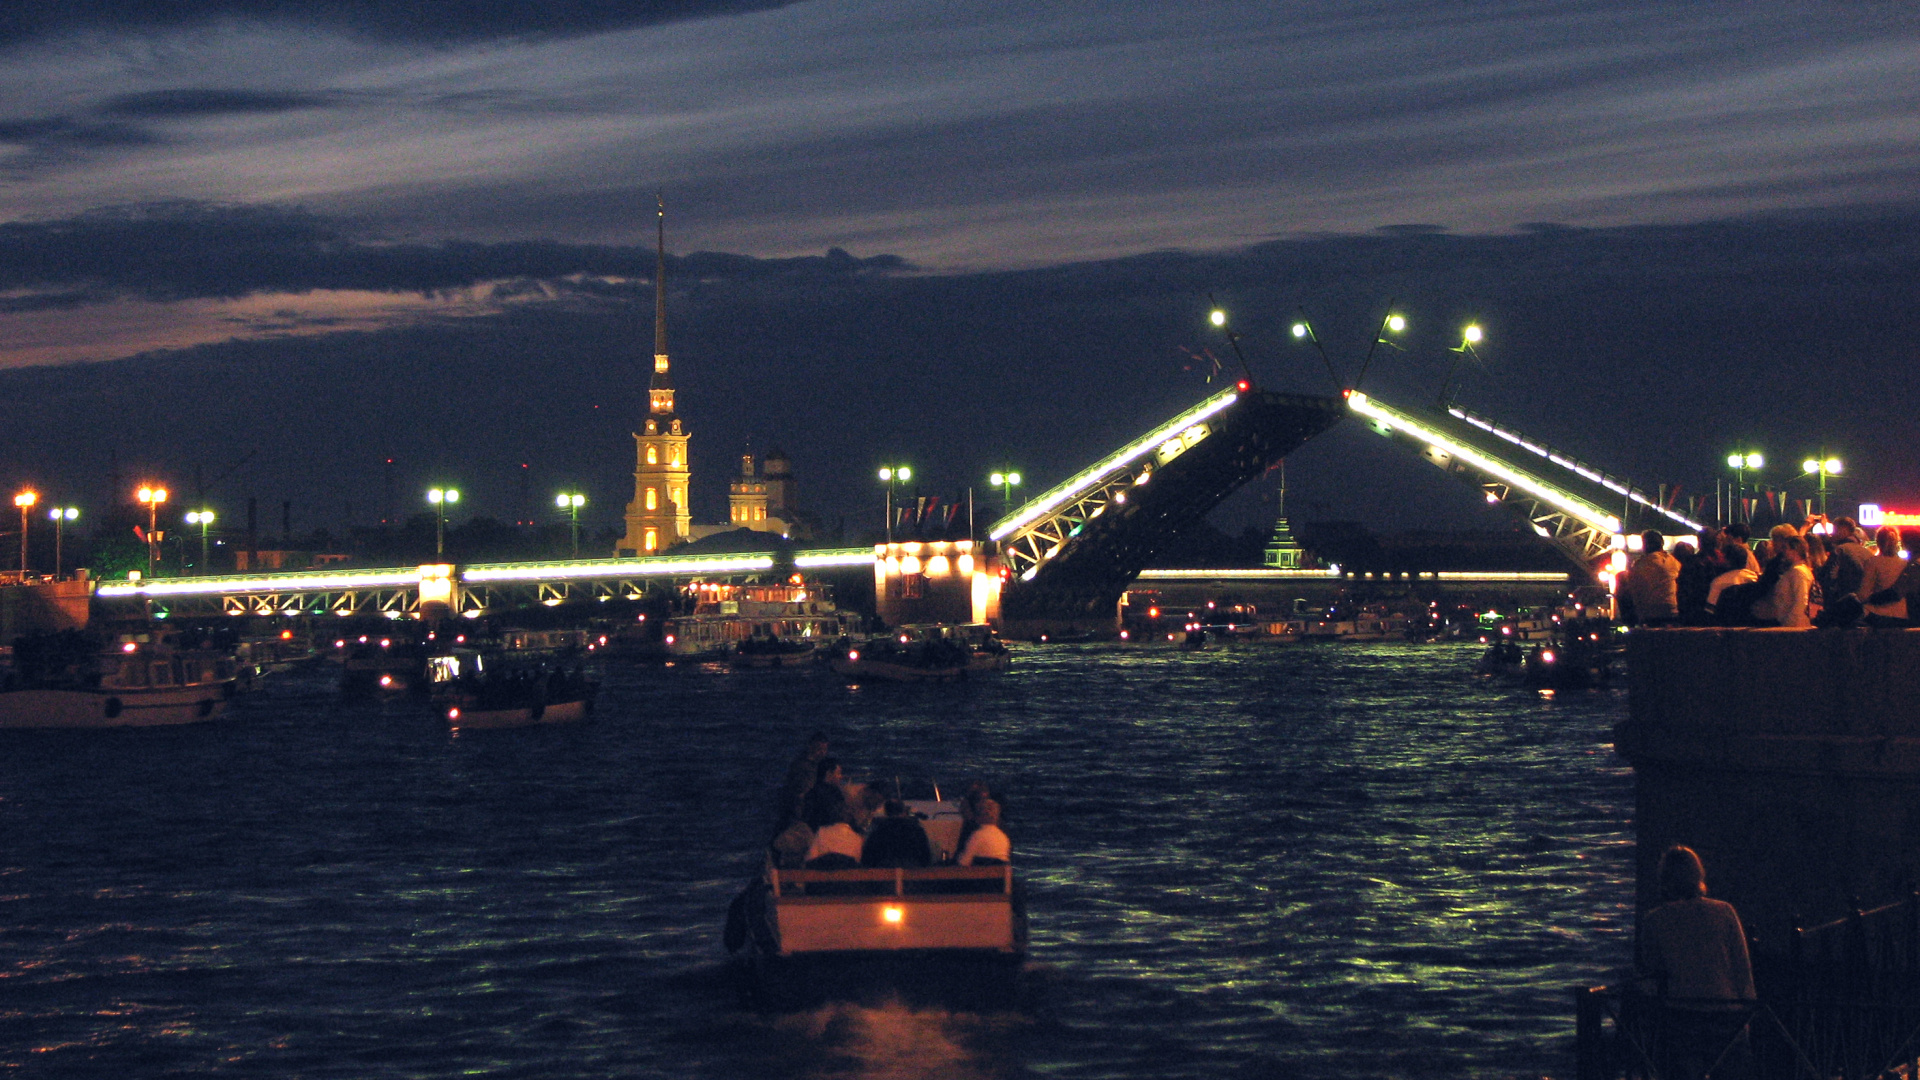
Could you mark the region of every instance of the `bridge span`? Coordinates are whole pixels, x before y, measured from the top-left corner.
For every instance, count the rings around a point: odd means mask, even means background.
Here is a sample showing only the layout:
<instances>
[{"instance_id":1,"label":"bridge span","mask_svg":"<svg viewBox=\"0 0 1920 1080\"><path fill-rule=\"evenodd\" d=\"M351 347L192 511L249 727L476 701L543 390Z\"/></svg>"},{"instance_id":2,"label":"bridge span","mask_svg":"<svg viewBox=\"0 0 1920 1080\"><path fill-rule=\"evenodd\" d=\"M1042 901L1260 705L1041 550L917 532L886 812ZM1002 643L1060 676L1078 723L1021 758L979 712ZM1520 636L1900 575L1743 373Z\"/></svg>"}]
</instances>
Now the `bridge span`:
<instances>
[{"instance_id":1,"label":"bridge span","mask_svg":"<svg viewBox=\"0 0 1920 1080\"><path fill-rule=\"evenodd\" d=\"M1176 415L988 526L989 543L973 572L998 578L1001 617L1018 625L1110 620L1120 596L1185 527L1299 447L1350 415L1434 467L1479 489L1487 503L1515 513L1566 557L1577 577L1605 582L1624 565L1627 533L1649 525L1671 532L1701 527L1626 481L1542 442L1457 407L1433 410L1397 406L1351 389L1340 399L1262 391L1242 381ZM400 618L437 603L457 615L578 599L640 599L652 585L705 578L784 575L835 568L868 568L884 590L889 561L883 546L795 551L314 571L100 583L94 596L100 603L172 616L378 614Z\"/></svg>"}]
</instances>

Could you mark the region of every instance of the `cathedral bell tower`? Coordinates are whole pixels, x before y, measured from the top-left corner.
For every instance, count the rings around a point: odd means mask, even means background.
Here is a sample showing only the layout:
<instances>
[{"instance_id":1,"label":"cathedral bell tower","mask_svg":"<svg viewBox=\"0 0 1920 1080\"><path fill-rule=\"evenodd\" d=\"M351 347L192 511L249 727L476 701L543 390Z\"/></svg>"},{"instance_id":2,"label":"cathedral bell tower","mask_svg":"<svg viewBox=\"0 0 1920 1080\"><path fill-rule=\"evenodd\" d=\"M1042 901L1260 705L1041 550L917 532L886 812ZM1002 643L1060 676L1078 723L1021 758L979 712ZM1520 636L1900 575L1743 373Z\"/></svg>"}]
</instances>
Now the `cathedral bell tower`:
<instances>
[{"instance_id":1,"label":"cathedral bell tower","mask_svg":"<svg viewBox=\"0 0 1920 1080\"><path fill-rule=\"evenodd\" d=\"M662 198L658 215L654 362L649 391L648 412L641 431L634 434L636 442L635 495L625 512L626 535L618 544L617 555L653 555L690 538L688 433L676 413L667 346L664 245L664 202Z\"/></svg>"}]
</instances>

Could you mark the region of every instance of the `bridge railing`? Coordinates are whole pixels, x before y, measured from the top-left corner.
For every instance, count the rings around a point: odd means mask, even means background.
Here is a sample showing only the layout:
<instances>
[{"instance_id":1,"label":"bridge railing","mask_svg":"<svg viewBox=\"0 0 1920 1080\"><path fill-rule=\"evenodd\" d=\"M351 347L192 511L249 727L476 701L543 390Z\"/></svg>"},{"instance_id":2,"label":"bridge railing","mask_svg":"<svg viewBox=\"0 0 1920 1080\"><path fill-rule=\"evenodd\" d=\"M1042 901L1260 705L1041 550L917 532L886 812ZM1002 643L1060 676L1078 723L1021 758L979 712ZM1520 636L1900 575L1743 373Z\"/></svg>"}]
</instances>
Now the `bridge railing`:
<instances>
[{"instance_id":1,"label":"bridge railing","mask_svg":"<svg viewBox=\"0 0 1920 1080\"><path fill-rule=\"evenodd\" d=\"M1579 460L1564 452L1456 406L1449 406L1449 415L1540 457L1653 513L1657 513L1693 532L1699 532L1705 526L1660 504L1632 486L1629 482Z\"/></svg>"}]
</instances>

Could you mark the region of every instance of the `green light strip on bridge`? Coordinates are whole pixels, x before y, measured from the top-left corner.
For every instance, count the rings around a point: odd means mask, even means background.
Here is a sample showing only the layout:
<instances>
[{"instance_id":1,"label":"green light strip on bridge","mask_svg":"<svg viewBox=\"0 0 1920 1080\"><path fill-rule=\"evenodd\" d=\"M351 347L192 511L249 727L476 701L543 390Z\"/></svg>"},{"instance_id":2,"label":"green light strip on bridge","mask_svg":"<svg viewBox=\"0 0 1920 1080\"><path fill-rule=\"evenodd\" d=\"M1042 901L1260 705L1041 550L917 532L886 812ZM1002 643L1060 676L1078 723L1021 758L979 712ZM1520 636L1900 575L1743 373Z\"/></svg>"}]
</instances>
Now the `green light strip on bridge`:
<instances>
[{"instance_id":1,"label":"green light strip on bridge","mask_svg":"<svg viewBox=\"0 0 1920 1080\"><path fill-rule=\"evenodd\" d=\"M1348 405L1352 410L1424 442L1579 520L1593 529L1610 534L1619 534L1620 520L1578 497L1500 460L1463 445L1421 424L1406 414L1371 400L1363 393L1353 391L1348 394Z\"/></svg>"},{"instance_id":2,"label":"green light strip on bridge","mask_svg":"<svg viewBox=\"0 0 1920 1080\"><path fill-rule=\"evenodd\" d=\"M1047 515L1093 488L1109 474L1124 465L1128 465L1181 431L1222 411L1236 402L1240 396L1237 389L1228 389L1203 402L1126 447L1044 493L1031 503L992 525L989 534L991 539L998 540Z\"/></svg>"},{"instance_id":3,"label":"green light strip on bridge","mask_svg":"<svg viewBox=\"0 0 1920 1080\"><path fill-rule=\"evenodd\" d=\"M637 576L666 576L687 574L745 572L771 569L775 563L771 554L749 554L732 556L670 556L646 558L539 563L483 564L462 569L460 578L463 583L530 582Z\"/></svg>"},{"instance_id":4,"label":"green light strip on bridge","mask_svg":"<svg viewBox=\"0 0 1920 1080\"><path fill-rule=\"evenodd\" d=\"M862 548L860 549L843 549L821 552L796 554L793 561L795 567L800 569L855 566L864 565L871 566L876 560L876 552Z\"/></svg>"},{"instance_id":5,"label":"green light strip on bridge","mask_svg":"<svg viewBox=\"0 0 1920 1080\"><path fill-rule=\"evenodd\" d=\"M318 591L411 586L418 584L419 576L417 569L380 569L374 570L328 572L205 578L185 580L115 582L98 586L95 594L102 597L208 595L271 591Z\"/></svg>"}]
</instances>

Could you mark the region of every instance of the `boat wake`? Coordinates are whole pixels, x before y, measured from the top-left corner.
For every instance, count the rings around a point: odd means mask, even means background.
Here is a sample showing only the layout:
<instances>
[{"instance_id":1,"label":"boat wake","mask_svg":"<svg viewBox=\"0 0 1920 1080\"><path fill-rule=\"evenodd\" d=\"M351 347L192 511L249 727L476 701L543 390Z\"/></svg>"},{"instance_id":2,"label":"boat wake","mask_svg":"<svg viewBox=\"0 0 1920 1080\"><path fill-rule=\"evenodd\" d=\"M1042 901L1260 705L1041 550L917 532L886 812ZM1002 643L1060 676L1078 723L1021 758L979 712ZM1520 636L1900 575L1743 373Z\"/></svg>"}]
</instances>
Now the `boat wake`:
<instances>
[{"instance_id":1,"label":"boat wake","mask_svg":"<svg viewBox=\"0 0 1920 1080\"><path fill-rule=\"evenodd\" d=\"M858 1078L864 1080L912 1080L937 1077L943 1080L994 1080L1023 1073L1013 1047L1016 1032L1030 1022L1016 1012L981 1014L911 1006L897 998L877 1004L833 1003L778 1018L775 1023L782 1033L804 1044L820 1055L797 1075L815 1078Z\"/></svg>"}]
</instances>

